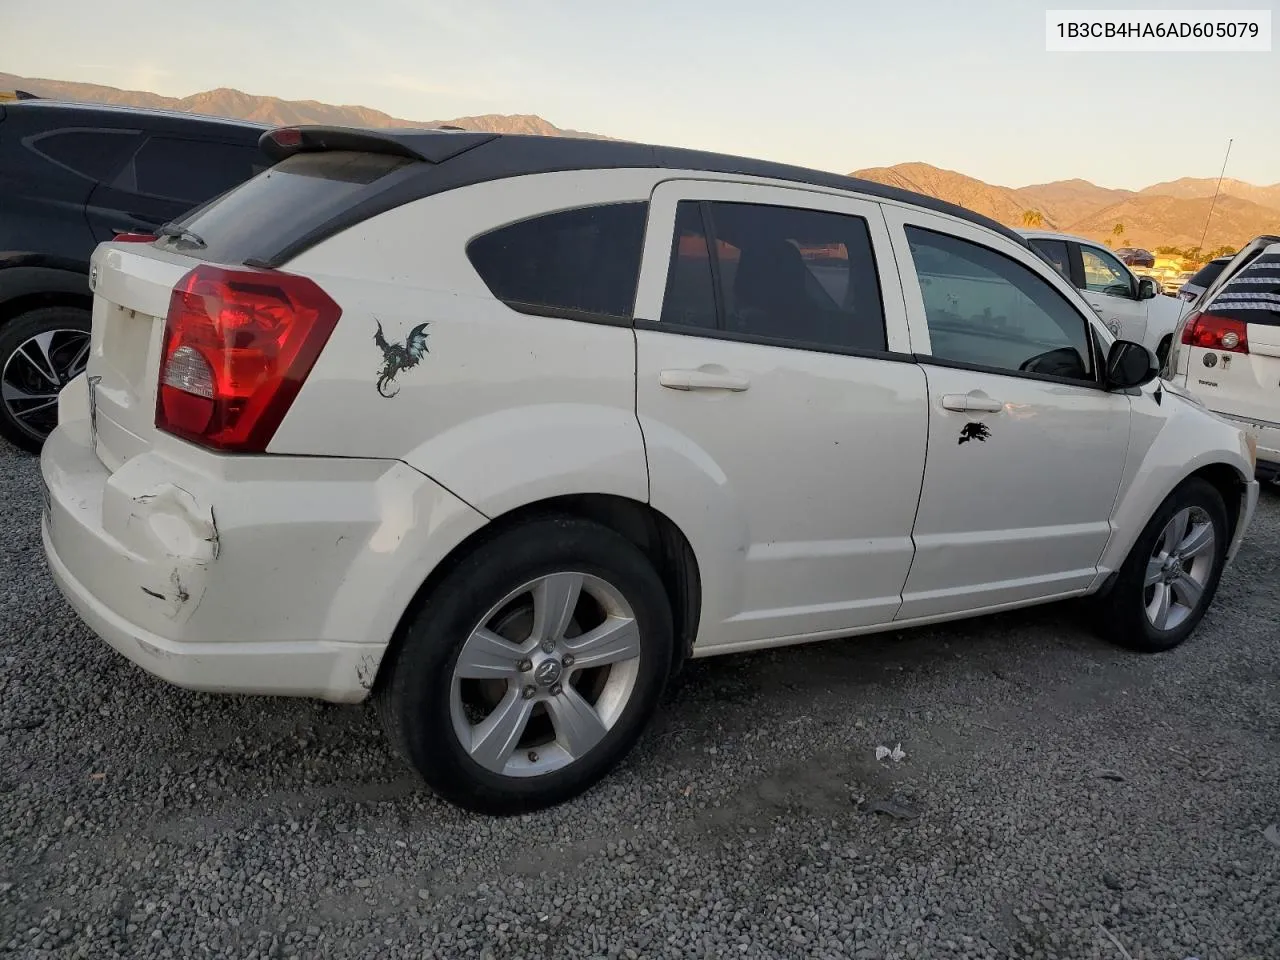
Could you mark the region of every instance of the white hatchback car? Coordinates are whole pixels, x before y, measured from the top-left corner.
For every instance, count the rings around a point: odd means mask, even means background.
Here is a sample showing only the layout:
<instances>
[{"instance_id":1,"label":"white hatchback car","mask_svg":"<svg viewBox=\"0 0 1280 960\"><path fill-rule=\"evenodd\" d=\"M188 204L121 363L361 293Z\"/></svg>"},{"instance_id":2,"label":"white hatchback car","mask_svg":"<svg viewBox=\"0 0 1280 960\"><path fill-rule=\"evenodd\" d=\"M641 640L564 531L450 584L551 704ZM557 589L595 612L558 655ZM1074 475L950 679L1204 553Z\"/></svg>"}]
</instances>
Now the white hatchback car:
<instances>
[{"instance_id":1,"label":"white hatchback car","mask_svg":"<svg viewBox=\"0 0 1280 960\"><path fill-rule=\"evenodd\" d=\"M1015 233L961 208L884 186L770 163L628 143L427 131L360 131L306 127L275 130L264 141L277 165L147 242L107 242L94 253L92 350L87 372L60 395L59 425L43 448L45 550L56 582L83 619L118 651L161 678L195 689L375 701L391 738L436 792L471 809L505 814L557 803L584 790L626 755L655 709L664 683L684 658L855 635L1093 594L1107 635L1138 650L1170 649L1198 623L1253 514L1258 489L1246 434L1159 383L1150 351L1112 338L1077 291Z\"/></svg>"},{"instance_id":2,"label":"white hatchback car","mask_svg":"<svg viewBox=\"0 0 1280 960\"><path fill-rule=\"evenodd\" d=\"M1197 395L1207 407L1246 430L1257 443L1256 477L1260 480L1280 482L1280 239L1267 235L1247 244L1220 272L1199 299L1194 312L1180 325L1178 342L1168 360L1169 380Z\"/></svg>"}]
</instances>

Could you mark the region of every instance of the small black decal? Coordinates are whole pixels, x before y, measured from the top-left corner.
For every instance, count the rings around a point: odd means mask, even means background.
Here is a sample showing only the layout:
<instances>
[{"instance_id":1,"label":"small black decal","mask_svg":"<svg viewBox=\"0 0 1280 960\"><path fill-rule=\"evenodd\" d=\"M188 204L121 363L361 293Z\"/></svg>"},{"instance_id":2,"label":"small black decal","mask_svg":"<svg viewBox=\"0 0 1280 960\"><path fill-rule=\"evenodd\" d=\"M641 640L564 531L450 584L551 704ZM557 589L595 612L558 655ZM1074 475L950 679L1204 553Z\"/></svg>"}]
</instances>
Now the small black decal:
<instances>
[{"instance_id":1,"label":"small black decal","mask_svg":"<svg viewBox=\"0 0 1280 960\"><path fill-rule=\"evenodd\" d=\"M400 388L389 389L400 372L415 367L428 352L426 327L430 324L424 323L415 326L409 333L404 344L390 343L384 336L380 321L375 320L378 326L373 338L383 354L383 365L377 381L377 389L380 395L387 398L394 397Z\"/></svg>"},{"instance_id":2,"label":"small black decal","mask_svg":"<svg viewBox=\"0 0 1280 960\"><path fill-rule=\"evenodd\" d=\"M984 423L978 422L971 422L964 425L962 429L958 440L958 444L962 444L970 440L977 440L984 443L990 435L990 431Z\"/></svg>"}]
</instances>

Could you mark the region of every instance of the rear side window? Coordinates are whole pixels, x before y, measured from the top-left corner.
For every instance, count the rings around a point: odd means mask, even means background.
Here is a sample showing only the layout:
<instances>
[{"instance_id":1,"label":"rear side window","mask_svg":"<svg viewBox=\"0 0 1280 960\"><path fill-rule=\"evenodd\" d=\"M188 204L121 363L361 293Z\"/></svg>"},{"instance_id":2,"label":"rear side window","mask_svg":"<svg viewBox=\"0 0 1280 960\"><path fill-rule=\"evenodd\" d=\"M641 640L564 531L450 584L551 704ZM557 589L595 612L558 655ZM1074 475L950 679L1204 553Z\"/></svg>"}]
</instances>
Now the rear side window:
<instances>
[{"instance_id":1,"label":"rear side window","mask_svg":"<svg viewBox=\"0 0 1280 960\"><path fill-rule=\"evenodd\" d=\"M222 264L269 259L375 192L397 172L414 164L412 160L388 155L341 151L300 153L286 159L188 216L182 225L205 241L204 249L183 249L184 253Z\"/></svg>"},{"instance_id":2,"label":"rear side window","mask_svg":"<svg viewBox=\"0 0 1280 960\"><path fill-rule=\"evenodd\" d=\"M196 204L225 192L265 169L270 164L255 145L243 145L212 141L175 139L152 136L140 149L118 177L114 185L118 189L154 198Z\"/></svg>"},{"instance_id":3,"label":"rear side window","mask_svg":"<svg viewBox=\"0 0 1280 960\"><path fill-rule=\"evenodd\" d=\"M514 309L532 313L576 314L629 318L633 311L648 205L643 201L563 210L514 223L474 238L466 247L469 260L493 295Z\"/></svg>"},{"instance_id":4,"label":"rear side window","mask_svg":"<svg viewBox=\"0 0 1280 960\"><path fill-rule=\"evenodd\" d=\"M142 135L134 130L65 130L37 137L29 142L32 149L57 164L87 178L97 181L109 179L118 171L138 145Z\"/></svg>"},{"instance_id":5,"label":"rear side window","mask_svg":"<svg viewBox=\"0 0 1280 960\"><path fill-rule=\"evenodd\" d=\"M884 311L869 230L861 217L807 209L743 203L681 201L677 208L677 220L662 316L664 322L685 326L716 328L785 346L882 352L886 350Z\"/></svg>"}]
</instances>

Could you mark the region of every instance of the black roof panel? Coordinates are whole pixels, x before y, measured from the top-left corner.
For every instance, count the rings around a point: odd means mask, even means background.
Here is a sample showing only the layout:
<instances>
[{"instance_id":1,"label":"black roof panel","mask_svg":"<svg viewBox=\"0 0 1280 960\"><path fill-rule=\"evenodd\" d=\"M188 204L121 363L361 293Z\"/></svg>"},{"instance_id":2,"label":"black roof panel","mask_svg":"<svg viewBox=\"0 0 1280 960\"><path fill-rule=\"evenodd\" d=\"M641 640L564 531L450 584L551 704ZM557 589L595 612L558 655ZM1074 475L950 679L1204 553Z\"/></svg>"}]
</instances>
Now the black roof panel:
<instances>
[{"instance_id":1,"label":"black roof panel","mask_svg":"<svg viewBox=\"0 0 1280 960\"><path fill-rule=\"evenodd\" d=\"M52 123L79 123L105 126L209 133L230 134L236 139L246 138L253 141L270 127L263 123L203 115L174 110L129 107L111 104L39 99L6 102L2 108L10 115L38 121L46 118Z\"/></svg>"},{"instance_id":2,"label":"black roof panel","mask_svg":"<svg viewBox=\"0 0 1280 960\"><path fill-rule=\"evenodd\" d=\"M300 125L277 129L299 131L305 150L362 149L421 158L421 172L397 179L393 186L370 196L280 248L262 251L250 258L256 265L278 267L322 240L354 224L407 203L457 188L504 178L540 173L615 168L649 168L701 171L776 179L852 192L908 204L961 219L996 232L1020 246L1036 252L1019 233L983 215L939 199L866 180L769 161L635 142L549 136L458 132L429 128L379 129Z\"/></svg>"}]
</instances>

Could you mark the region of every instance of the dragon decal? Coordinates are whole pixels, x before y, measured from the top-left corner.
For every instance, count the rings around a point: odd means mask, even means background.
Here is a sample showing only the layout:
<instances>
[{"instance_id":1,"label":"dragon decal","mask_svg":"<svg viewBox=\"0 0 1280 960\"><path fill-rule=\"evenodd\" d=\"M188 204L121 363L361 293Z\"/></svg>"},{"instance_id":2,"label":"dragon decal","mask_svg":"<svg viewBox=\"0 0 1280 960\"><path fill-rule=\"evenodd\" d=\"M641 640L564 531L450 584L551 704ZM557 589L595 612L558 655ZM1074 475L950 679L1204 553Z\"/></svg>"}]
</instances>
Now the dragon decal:
<instances>
[{"instance_id":1,"label":"dragon decal","mask_svg":"<svg viewBox=\"0 0 1280 960\"><path fill-rule=\"evenodd\" d=\"M976 440L980 442L985 442L990 435L989 429L984 423L978 422L971 422L964 425L961 432L958 440L958 444L962 444L971 440Z\"/></svg>"},{"instance_id":2,"label":"dragon decal","mask_svg":"<svg viewBox=\"0 0 1280 960\"><path fill-rule=\"evenodd\" d=\"M429 324L423 323L416 326L410 331L404 343L391 343L386 339L380 322L375 319L378 326L373 338L383 355L383 364L377 382L377 389L380 395L386 398L394 397L400 389L394 385L397 376L403 371L417 366L424 356L428 354L426 329Z\"/></svg>"}]
</instances>

